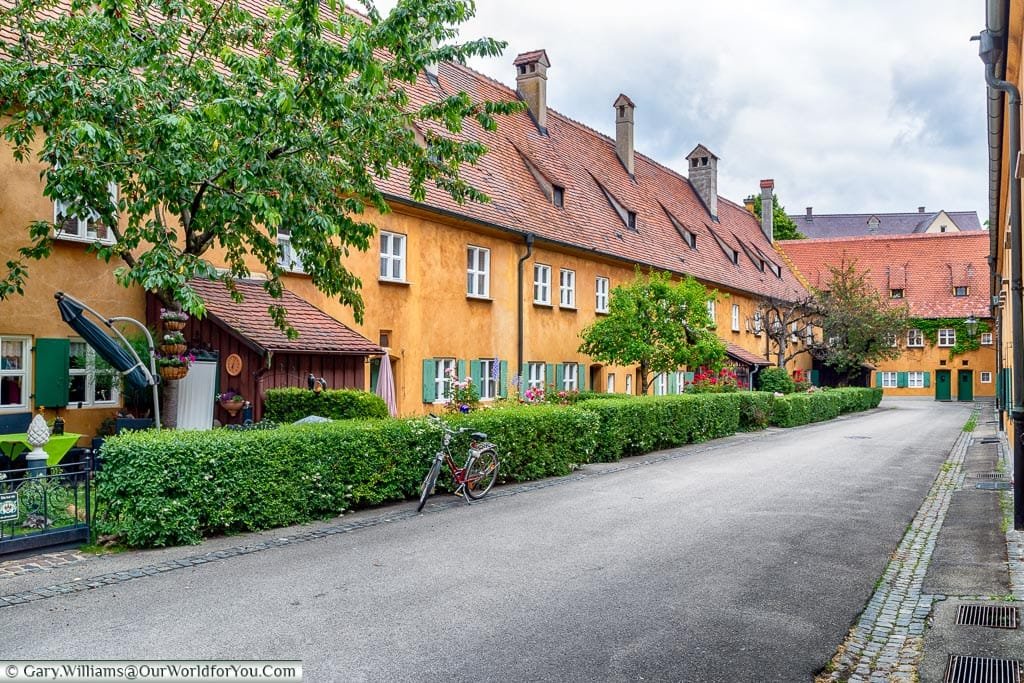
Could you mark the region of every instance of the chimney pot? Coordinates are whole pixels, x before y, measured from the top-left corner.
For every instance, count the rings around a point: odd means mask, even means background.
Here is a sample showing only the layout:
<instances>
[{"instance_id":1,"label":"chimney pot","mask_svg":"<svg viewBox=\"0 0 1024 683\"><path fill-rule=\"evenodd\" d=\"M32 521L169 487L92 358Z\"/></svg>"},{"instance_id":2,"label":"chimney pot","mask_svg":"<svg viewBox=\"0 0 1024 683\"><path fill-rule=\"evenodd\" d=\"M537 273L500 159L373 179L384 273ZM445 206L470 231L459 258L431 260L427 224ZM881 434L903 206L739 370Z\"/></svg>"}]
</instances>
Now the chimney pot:
<instances>
[{"instance_id":1,"label":"chimney pot","mask_svg":"<svg viewBox=\"0 0 1024 683\"><path fill-rule=\"evenodd\" d=\"M806 219L809 223L813 221L813 207L809 206L807 207L806 208Z\"/></svg>"},{"instance_id":2,"label":"chimney pot","mask_svg":"<svg viewBox=\"0 0 1024 683\"><path fill-rule=\"evenodd\" d=\"M918 213L922 213L921 214L925 213L926 206L919 206L918 209Z\"/></svg>"},{"instance_id":3,"label":"chimney pot","mask_svg":"<svg viewBox=\"0 0 1024 683\"><path fill-rule=\"evenodd\" d=\"M696 148L686 157L689 162L688 173L689 180L695 191L704 204L713 220L718 220L717 167L718 158L702 144L698 144Z\"/></svg>"},{"instance_id":4,"label":"chimney pot","mask_svg":"<svg viewBox=\"0 0 1024 683\"><path fill-rule=\"evenodd\" d=\"M613 104L616 114L616 149L617 155L631 177L635 175L634 132L634 115L635 105L625 94L620 94Z\"/></svg>"},{"instance_id":5,"label":"chimney pot","mask_svg":"<svg viewBox=\"0 0 1024 683\"><path fill-rule=\"evenodd\" d=\"M544 49L519 54L514 61L517 77L517 91L522 100L525 101L534 120L542 133L546 133L547 125L546 83L546 70L551 66Z\"/></svg>"},{"instance_id":6,"label":"chimney pot","mask_svg":"<svg viewBox=\"0 0 1024 683\"><path fill-rule=\"evenodd\" d=\"M774 227L773 206L773 201L774 179L764 179L760 181L761 195L761 223L762 231L770 243L774 241L773 231Z\"/></svg>"}]
</instances>

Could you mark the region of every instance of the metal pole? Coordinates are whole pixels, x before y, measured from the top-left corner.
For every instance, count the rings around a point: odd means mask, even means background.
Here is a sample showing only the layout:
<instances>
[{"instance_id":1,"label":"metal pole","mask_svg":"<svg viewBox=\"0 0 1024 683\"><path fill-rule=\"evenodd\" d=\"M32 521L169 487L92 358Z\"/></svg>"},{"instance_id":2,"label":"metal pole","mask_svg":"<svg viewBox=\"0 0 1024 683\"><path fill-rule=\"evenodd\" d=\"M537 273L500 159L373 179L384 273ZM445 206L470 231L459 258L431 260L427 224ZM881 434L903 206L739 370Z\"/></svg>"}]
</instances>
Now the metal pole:
<instances>
[{"instance_id":1,"label":"metal pole","mask_svg":"<svg viewBox=\"0 0 1024 683\"><path fill-rule=\"evenodd\" d=\"M1019 90L1011 83L997 78L995 74L996 61L985 56L993 54L997 39L987 30L981 34L981 52L986 64L986 83L990 88L1006 93L1009 124L1009 145L1007 161L1009 189L1008 207L1010 218L1011 244L1011 298L1012 370L1012 401L1009 412L1013 427L1014 529L1024 530L1024 363L1024 280L1022 276L1022 252L1020 186L1014 166L1020 153L1021 99ZM999 229L998 225L989 229Z\"/></svg>"},{"instance_id":2,"label":"metal pole","mask_svg":"<svg viewBox=\"0 0 1024 683\"><path fill-rule=\"evenodd\" d=\"M146 337L148 346L150 367L148 371L153 397L154 416L155 420L154 428L158 430L161 428L158 384L155 360L156 355L154 341L148 329L140 322L130 317L116 317L108 319L107 324L124 342L128 349L141 365L143 370L146 371L145 365L126 338L111 324L115 322L123 322L135 324Z\"/></svg>"}]
</instances>

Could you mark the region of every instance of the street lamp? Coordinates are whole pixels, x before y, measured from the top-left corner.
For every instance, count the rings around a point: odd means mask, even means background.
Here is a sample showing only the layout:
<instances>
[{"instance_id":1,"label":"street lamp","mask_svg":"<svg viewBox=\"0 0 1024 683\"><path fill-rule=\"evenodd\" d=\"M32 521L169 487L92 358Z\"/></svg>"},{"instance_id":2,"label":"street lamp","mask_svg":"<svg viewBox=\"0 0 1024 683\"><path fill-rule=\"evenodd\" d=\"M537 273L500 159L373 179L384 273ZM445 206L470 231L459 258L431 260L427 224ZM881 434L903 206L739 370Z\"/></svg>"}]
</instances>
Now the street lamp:
<instances>
[{"instance_id":1,"label":"street lamp","mask_svg":"<svg viewBox=\"0 0 1024 683\"><path fill-rule=\"evenodd\" d=\"M965 325L968 335L973 338L977 332L978 324L978 320L971 314L965 321Z\"/></svg>"}]
</instances>

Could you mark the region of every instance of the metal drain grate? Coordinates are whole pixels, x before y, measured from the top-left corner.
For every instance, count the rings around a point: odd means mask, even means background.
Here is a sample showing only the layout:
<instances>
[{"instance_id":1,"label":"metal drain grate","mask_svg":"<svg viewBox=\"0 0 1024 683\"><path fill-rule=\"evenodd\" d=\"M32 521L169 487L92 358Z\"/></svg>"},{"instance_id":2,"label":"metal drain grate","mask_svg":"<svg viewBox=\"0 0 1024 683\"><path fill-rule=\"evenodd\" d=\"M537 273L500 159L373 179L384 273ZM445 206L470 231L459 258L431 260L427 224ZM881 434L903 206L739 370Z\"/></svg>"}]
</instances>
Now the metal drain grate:
<instances>
[{"instance_id":1,"label":"metal drain grate","mask_svg":"<svg viewBox=\"0 0 1024 683\"><path fill-rule=\"evenodd\" d=\"M1000 439L997 437L987 437L980 439L980 444L995 444L1000 442Z\"/></svg>"},{"instance_id":2,"label":"metal drain grate","mask_svg":"<svg viewBox=\"0 0 1024 683\"><path fill-rule=\"evenodd\" d=\"M943 683L1020 683L1020 662L1015 660L956 655L950 655Z\"/></svg>"},{"instance_id":3,"label":"metal drain grate","mask_svg":"<svg viewBox=\"0 0 1024 683\"><path fill-rule=\"evenodd\" d=\"M1010 490L1011 486L1009 482L1004 481L1000 482L995 482L989 481L987 482L980 482L975 485L975 489L988 490Z\"/></svg>"},{"instance_id":4,"label":"metal drain grate","mask_svg":"<svg viewBox=\"0 0 1024 683\"><path fill-rule=\"evenodd\" d=\"M872 438L873 437L862 435L849 435L845 437L846 439L857 440L867 440Z\"/></svg>"},{"instance_id":5,"label":"metal drain grate","mask_svg":"<svg viewBox=\"0 0 1024 683\"><path fill-rule=\"evenodd\" d=\"M966 474L966 478L973 479L980 479L988 481L1005 481L1007 478L1007 474L1003 472L970 472Z\"/></svg>"},{"instance_id":6,"label":"metal drain grate","mask_svg":"<svg viewBox=\"0 0 1024 683\"><path fill-rule=\"evenodd\" d=\"M959 605L955 624L960 625L972 625L1004 629L1018 629L1018 611L1016 607L1007 605Z\"/></svg>"}]
</instances>

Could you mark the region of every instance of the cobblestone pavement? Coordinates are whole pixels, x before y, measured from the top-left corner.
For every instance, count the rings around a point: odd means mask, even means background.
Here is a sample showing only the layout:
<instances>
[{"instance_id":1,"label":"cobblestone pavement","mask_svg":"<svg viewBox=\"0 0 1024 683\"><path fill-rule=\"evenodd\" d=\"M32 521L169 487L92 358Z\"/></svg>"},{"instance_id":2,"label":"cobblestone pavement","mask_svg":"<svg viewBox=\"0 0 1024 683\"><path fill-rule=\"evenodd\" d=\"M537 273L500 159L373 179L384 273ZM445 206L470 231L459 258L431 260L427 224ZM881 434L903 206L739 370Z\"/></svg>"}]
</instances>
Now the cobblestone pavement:
<instances>
[{"instance_id":1,"label":"cobblestone pavement","mask_svg":"<svg viewBox=\"0 0 1024 683\"><path fill-rule=\"evenodd\" d=\"M68 551L45 553L17 559L0 562L0 579L29 573L45 571L52 568L86 561L90 557L73 549Z\"/></svg>"},{"instance_id":2,"label":"cobblestone pavement","mask_svg":"<svg viewBox=\"0 0 1024 683\"><path fill-rule=\"evenodd\" d=\"M923 635L934 603L946 596L922 594L922 585L944 519L954 491L963 484L962 466L972 438L970 433L963 432L955 443L936 480L887 566L870 601L825 671L817 679L818 683L841 681L876 683L889 682L912 682L917 680L917 668L923 649Z\"/></svg>"}]
</instances>

